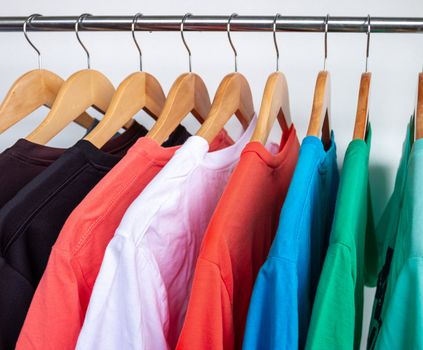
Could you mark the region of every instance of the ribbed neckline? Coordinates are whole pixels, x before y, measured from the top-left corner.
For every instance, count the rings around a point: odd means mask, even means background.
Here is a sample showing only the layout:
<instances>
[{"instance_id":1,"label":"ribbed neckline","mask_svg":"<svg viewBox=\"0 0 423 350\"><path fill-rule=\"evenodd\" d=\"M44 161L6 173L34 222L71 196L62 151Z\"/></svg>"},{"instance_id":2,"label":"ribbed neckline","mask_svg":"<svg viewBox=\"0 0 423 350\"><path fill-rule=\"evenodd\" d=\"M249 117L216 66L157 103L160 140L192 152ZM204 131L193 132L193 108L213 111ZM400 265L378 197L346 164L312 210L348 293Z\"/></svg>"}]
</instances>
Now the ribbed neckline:
<instances>
[{"instance_id":1,"label":"ribbed neckline","mask_svg":"<svg viewBox=\"0 0 423 350\"><path fill-rule=\"evenodd\" d=\"M113 138L106 143L100 150L101 151L112 155L121 154L127 150L131 145L135 143L138 138L147 134L148 130L140 124L134 121L129 129L120 135ZM80 140L77 144L82 141L84 140Z\"/></svg>"},{"instance_id":2,"label":"ribbed neckline","mask_svg":"<svg viewBox=\"0 0 423 350\"><path fill-rule=\"evenodd\" d=\"M122 134L114 138L104 145L100 150L87 140L79 140L72 148L77 149L84 154L85 157L91 162L99 166L110 168L114 166L125 154L128 149L136 142L136 140L145 135L148 131L144 127L136 122L134 122L132 126Z\"/></svg>"},{"instance_id":3,"label":"ribbed neckline","mask_svg":"<svg viewBox=\"0 0 423 350\"><path fill-rule=\"evenodd\" d=\"M297 139L297 136L295 126L292 124L287 132L284 132L281 137L281 140L279 148L279 152L276 154L271 153L263 144L257 141L251 142L244 147L243 153L250 152L255 152L269 167L274 168L281 166L289 155L289 151L291 150L293 145Z\"/></svg>"},{"instance_id":4,"label":"ribbed neckline","mask_svg":"<svg viewBox=\"0 0 423 350\"><path fill-rule=\"evenodd\" d=\"M231 145L219 150L209 152L210 147L207 141L203 137L195 135L190 137L186 142L187 147L197 148L199 152L194 152L192 156L198 157L198 161L204 166L208 168L215 169L224 168L232 164L238 160L243 149L252 135L256 125L257 117L254 115L246 130L243 133L239 139Z\"/></svg>"},{"instance_id":5,"label":"ribbed neckline","mask_svg":"<svg viewBox=\"0 0 423 350\"><path fill-rule=\"evenodd\" d=\"M7 154L12 156L16 156L23 157L30 160L35 161L41 164L49 165L59 158L67 149L47 146L31 142L25 139L19 139L14 145L4 151L3 154Z\"/></svg>"}]
</instances>

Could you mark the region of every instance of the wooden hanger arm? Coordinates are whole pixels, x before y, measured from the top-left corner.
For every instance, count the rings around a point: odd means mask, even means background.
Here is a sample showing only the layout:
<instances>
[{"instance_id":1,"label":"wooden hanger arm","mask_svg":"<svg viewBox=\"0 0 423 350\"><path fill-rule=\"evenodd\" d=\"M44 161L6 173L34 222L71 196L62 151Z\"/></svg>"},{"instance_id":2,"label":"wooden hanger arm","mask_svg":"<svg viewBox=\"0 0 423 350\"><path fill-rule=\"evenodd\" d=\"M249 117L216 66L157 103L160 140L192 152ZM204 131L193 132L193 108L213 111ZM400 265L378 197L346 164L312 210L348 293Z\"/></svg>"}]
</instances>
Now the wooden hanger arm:
<instances>
[{"instance_id":1,"label":"wooden hanger arm","mask_svg":"<svg viewBox=\"0 0 423 350\"><path fill-rule=\"evenodd\" d=\"M203 137L210 143L211 143L230 118L235 114L241 123L244 129L247 127L254 115L254 108L251 91L247 80L241 73L231 73L224 77L217 90L208 117L199 130L196 135Z\"/></svg>"},{"instance_id":2,"label":"wooden hanger arm","mask_svg":"<svg viewBox=\"0 0 423 350\"><path fill-rule=\"evenodd\" d=\"M280 72L275 72L270 75L266 83L259 114L254 132L250 141L256 141L265 144L276 119L277 119L283 132L284 131L288 130L292 123L290 111L288 87L285 76Z\"/></svg>"},{"instance_id":3,"label":"wooden hanger arm","mask_svg":"<svg viewBox=\"0 0 423 350\"><path fill-rule=\"evenodd\" d=\"M210 108L210 101L207 89L202 79L196 73L185 73L178 77L172 86L167 97L162 111L157 121L147 135L149 137L153 139L161 145L177 127L190 111L201 123L205 120Z\"/></svg>"},{"instance_id":4,"label":"wooden hanger arm","mask_svg":"<svg viewBox=\"0 0 423 350\"><path fill-rule=\"evenodd\" d=\"M419 73L418 80L418 84L417 101L415 115L415 136L416 140L423 138L423 73Z\"/></svg>"},{"instance_id":5,"label":"wooden hanger arm","mask_svg":"<svg viewBox=\"0 0 423 350\"><path fill-rule=\"evenodd\" d=\"M353 135L353 139L358 139L365 140L367 130L370 93L371 73L367 72L361 75L357 108L354 131Z\"/></svg>"},{"instance_id":6,"label":"wooden hanger arm","mask_svg":"<svg viewBox=\"0 0 423 350\"><path fill-rule=\"evenodd\" d=\"M99 148L100 148L120 129L131 120L139 111L143 109L155 119L158 118L162 110L166 99L163 91L158 81L151 74L144 72L137 72L128 76L119 86L115 92L105 115L97 126L84 138Z\"/></svg>"},{"instance_id":7,"label":"wooden hanger arm","mask_svg":"<svg viewBox=\"0 0 423 350\"><path fill-rule=\"evenodd\" d=\"M42 106L51 107L57 95L59 90L63 83L63 79L56 74L50 71L42 69L35 69L24 74L15 81L0 106L0 134ZM95 120L85 112L74 121L84 127L89 128Z\"/></svg>"},{"instance_id":8,"label":"wooden hanger arm","mask_svg":"<svg viewBox=\"0 0 423 350\"><path fill-rule=\"evenodd\" d=\"M313 100L312 111L307 132L307 136L314 136L318 137L322 134L322 140L325 146L328 147L331 141L330 109L330 75L328 71L321 71L318 75L316 82Z\"/></svg>"},{"instance_id":9,"label":"wooden hanger arm","mask_svg":"<svg viewBox=\"0 0 423 350\"><path fill-rule=\"evenodd\" d=\"M37 143L44 144L56 135L70 123L73 121L88 108L92 106L100 111L104 113L107 109L114 92L114 88L110 81L101 73L97 71L87 69L75 73L64 82L52 106L51 110L42 122L32 133L27 136L27 140Z\"/></svg>"}]
</instances>

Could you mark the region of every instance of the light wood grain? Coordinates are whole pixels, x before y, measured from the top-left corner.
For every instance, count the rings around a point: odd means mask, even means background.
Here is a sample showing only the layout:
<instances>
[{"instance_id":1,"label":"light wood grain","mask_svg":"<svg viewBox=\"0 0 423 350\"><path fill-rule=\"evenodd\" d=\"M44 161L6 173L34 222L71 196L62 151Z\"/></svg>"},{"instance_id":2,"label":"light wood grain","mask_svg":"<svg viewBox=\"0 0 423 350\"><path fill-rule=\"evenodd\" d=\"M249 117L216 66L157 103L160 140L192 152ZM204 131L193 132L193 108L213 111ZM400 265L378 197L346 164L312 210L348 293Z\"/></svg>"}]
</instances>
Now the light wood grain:
<instances>
[{"instance_id":1,"label":"light wood grain","mask_svg":"<svg viewBox=\"0 0 423 350\"><path fill-rule=\"evenodd\" d=\"M423 73L420 73L418 77L418 85L417 100L415 118L415 136L416 140L423 138Z\"/></svg>"},{"instance_id":2,"label":"light wood grain","mask_svg":"<svg viewBox=\"0 0 423 350\"><path fill-rule=\"evenodd\" d=\"M328 71L320 71L317 77L314 93L311 116L310 117L309 124L307 132L307 136L312 136L321 137L323 143L326 148L330 147L331 137L330 108L330 75Z\"/></svg>"},{"instance_id":3,"label":"light wood grain","mask_svg":"<svg viewBox=\"0 0 423 350\"><path fill-rule=\"evenodd\" d=\"M287 81L285 75L280 72L275 72L269 76L265 86L257 122L251 141L256 141L261 143L264 145L267 141L271 130L277 118L282 131L288 130L292 123L290 109L289 97Z\"/></svg>"},{"instance_id":4,"label":"light wood grain","mask_svg":"<svg viewBox=\"0 0 423 350\"><path fill-rule=\"evenodd\" d=\"M204 122L210 110L210 98L206 87L201 77L194 73L184 73L176 79L169 92L162 111L157 121L146 136L153 139L160 144L164 142L188 114L192 113L200 123Z\"/></svg>"},{"instance_id":5,"label":"light wood grain","mask_svg":"<svg viewBox=\"0 0 423 350\"><path fill-rule=\"evenodd\" d=\"M196 135L200 136L206 139L210 144L224 127L228 120L235 114L241 123L244 129L247 127L254 115L254 108L251 91L249 84L245 77L239 73L231 73L224 77L217 90L209 113L206 120L200 128Z\"/></svg>"},{"instance_id":6,"label":"light wood grain","mask_svg":"<svg viewBox=\"0 0 423 350\"><path fill-rule=\"evenodd\" d=\"M101 112L105 113L109 105L115 90L111 82L101 73L95 70L86 69L77 72L70 76L62 85L48 115L34 131L28 135L26 139L35 143L44 144L50 140L88 108L92 106Z\"/></svg>"},{"instance_id":7,"label":"light wood grain","mask_svg":"<svg viewBox=\"0 0 423 350\"><path fill-rule=\"evenodd\" d=\"M367 131L368 122L369 104L370 95L371 73L367 72L361 75L358 100L354 131L353 136L353 140L358 139L365 140Z\"/></svg>"},{"instance_id":8,"label":"light wood grain","mask_svg":"<svg viewBox=\"0 0 423 350\"><path fill-rule=\"evenodd\" d=\"M125 79L121 83L116 90L105 115L97 126L84 138L99 148L100 148L120 129L132 119L140 110L144 110L155 119L158 118L163 108L166 98L161 86L155 77L148 73L144 72L137 72L130 75Z\"/></svg>"},{"instance_id":9,"label":"light wood grain","mask_svg":"<svg viewBox=\"0 0 423 350\"><path fill-rule=\"evenodd\" d=\"M50 71L42 69L35 69L24 74L15 81L2 102L0 106L0 134L42 106L51 107L64 80L56 74ZM93 124L94 119L84 111L74 122L87 129Z\"/></svg>"}]
</instances>

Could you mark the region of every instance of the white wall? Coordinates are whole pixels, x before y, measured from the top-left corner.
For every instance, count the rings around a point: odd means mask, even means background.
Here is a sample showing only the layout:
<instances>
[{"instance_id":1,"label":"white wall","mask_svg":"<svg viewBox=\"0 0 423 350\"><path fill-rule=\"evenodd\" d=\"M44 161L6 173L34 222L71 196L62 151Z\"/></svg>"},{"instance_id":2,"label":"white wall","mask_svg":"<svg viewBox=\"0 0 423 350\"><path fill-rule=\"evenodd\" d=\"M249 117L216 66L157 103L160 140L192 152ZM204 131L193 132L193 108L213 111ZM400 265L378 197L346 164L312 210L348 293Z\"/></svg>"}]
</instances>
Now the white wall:
<instances>
[{"instance_id":1,"label":"white wall","mask_svg":"<svg viewBox=\"0 0 423 350\"><path fill-rule=\"evenodd\" d=\"M373 134L371 158L371 179L376 217L378 218L392 189L394 178L408 119L412 112L415 100L417 74L423 64L423 36L407 34L373 34L371 38L369 68L373 74L370 118L373 125ZM282 15L324 15L328 13L334 16L422 16L423 2L418 0L341 1L337 0L314 1L310 0L285 1L221 0L206 1L184 0L180 1L162 0L140 2L132 0L111 1L99 0L75 0L64 2L49 0L17 0L4 3L1 15L28 15L32 13L47 15L77 15L87 11L93 14L133 14L140 12L147 14L228 14L232 13L272 15L279 11ZM364 69L366 36L362 34L349 34L329 33L327 67L332 76L332 121L336 136L340 164L352 135L360 75ZM305 135L311 104L316 75L323 65L323 33L279 33L278 37L281 54L280 67L288 77L292 114L301 138ZM92 56L92 67L105 73L116 85L128 74L138 69L138 56L129 33L80 33ZM154 74L159 79L166 92L178 74L187 71L187 56L178 33L139 33L138 37L144 54L144 69ZM212 95L224 75L233 70L233 57L225 33L203 33L186 33L186 38L193 52L193 69L203 77ZM274 69L274 51L271 33L234 33L233 38L239 54L239 70L249 79L257 110L266 78ZM84 53L78 45L73 33L29 33L41 50L45 67L66 77L86 65ZM1 77L0 96L4 96L12 82L21 74L36 67L37 61L35 54L25 40L22 33L0 33L0 71ZM12 145L17 138L26 136L46 115L46 109L41 109L0 136L0 150ZM73 144L84 132L73 124L52 141L51 145L67 147ZM372 303L371 294L367 293L365 318L369 318ZM194 133L196 125L192 117L187 124ZM275 128L272 137L277 140L281 132ZM238 126L234 121L229 127L233 132ZM138 120L149 121L144 115Z\"/></svg>"}]
</instances>

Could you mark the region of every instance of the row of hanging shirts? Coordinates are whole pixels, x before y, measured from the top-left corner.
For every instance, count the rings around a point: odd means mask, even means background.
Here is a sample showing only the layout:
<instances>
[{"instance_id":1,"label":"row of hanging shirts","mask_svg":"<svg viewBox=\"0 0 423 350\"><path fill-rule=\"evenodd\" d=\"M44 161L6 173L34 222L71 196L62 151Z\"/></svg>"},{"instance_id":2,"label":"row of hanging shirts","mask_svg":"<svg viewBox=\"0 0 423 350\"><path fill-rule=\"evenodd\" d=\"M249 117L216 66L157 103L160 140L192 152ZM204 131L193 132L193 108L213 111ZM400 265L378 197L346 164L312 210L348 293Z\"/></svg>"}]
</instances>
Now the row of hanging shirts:
<instances>
[{"instance_id":1,"label":"row of hanging shirts","mask_svg":"<svg viewBox=\"0 0 423 350\"><path fill-rule=\"evenodd\" d=\"M0 106L0 133L40 106L46 105L52 108L42 123L25 140L38 144L45 144L73 121L88 128L94 120L85 112L87 108L93 106L104 113L104 117L83 140L100 149L123 127L129 131L134 125L133 116L142 109L157 121L145 136L160 145L170 140L187 114L192 113L202 125L196 135L210 146L210 150L230 144L222 130L229 119L235 114L245 131L239 142L235 143L233 150L245 144L246 140L266 145L270 131L277 118L283 132L281 147L295 144L296 138L290 112L286 77L278 69L279 52L276 40L276 22L280 15L274 17L273 35L276 51L276 71L270 75L266 83L258 117L255 113L250 86L245 77L237 71L237 53L231 38L230 23L235 14L229 17L227 25L228 38L235 55L235 72L225 76L218 88L212 104L203 80L191 70L191 53L184 36L184 23L191 14L186 14L181 21L181 37L189 55L189 72L178 77L166 97L157 80L150 74L142 71L141 51L135 37L135 26L140 14L134 16L132 27L133 38L140 55L140 71L132 74L123 81L115 91L109 80L100 72L90 69L90 56L79 36L79 27L88 14L84 14L75 22L75 31L77 38L87 55L88 69L77 72L64 81L54 73L41 69L41 55L27 36L27 26L36 15L32 15L25 21L23 30L26 38L39 55L39 69L27 73L17 80ZM317 77L312 108L307 135L321 139L325 149L330 155L334 145L330 119L330 77L326 67L328 22L329 16L325 17L324 46L325 50L324 67ZM42 300L42 296L30 307L35 309L30 314L18 345L22 349L28 348L44 337L45 345L57 342L57 347L74 348L80 328L69 342L64 341L60 330L65 314L57 318L57 328L39 329L44 308L49 302L59 308L61 303L71 303L71 300L62 300L59 293L49 300ZM353 139L365 141L369 134L368 109L371 74L367 70L367 61L371 28L369 15L367 35L366 68L361 78L356 119ZM3 349L13 348L23 322L17 318L4 327L12 329L0 335ZM98 346L98 339L92 336L98 329L90 330L93 324L101 329L101 324L89 323L81 334L80 349ZM423 110L423 103L418 102L414 122L415 138L423 136L423 126L420 121ZM192 348L197 340L191 330L185 330L179 344L181 348ZM175 347L178 338L178 332L170 334L167 346L152 338L150 344L165 348L170 344ZM247 326L249 344L254 344L254 315L252 325ZM95 300L101 300L101 295L108 292L98 287ZM243 338L232 339L235 348L241 347ZM165 321L164 325L175 321L180 331L182 319ZM423 75L419 74L419 92L423 90ZM55 321L54 317L50 319L51 306L47 306L47 321ZM97 305L93 304L90 317L95 319ZM159 176L167 180L173 177L165 172ZM163 182L164 189L172 184L171 180ZM103 341L114 339L112 326L110 339L106 336ZM108 324L118 327L118 319ZM196 312L187 315L195 320ZM43 273L35 279L35 286ZM289 163L292 167L295 162L292 158ZM29 305L25 305L24 316ZM246 317L245 306L242 315ZM302 337L300 347L304 346ZM0 212L0 230L2 217ZM83 297L89 299L89 293ZM41 271L45 269L45 261ZM99 260L98 256L91 258Z\"/></svg>"}]
</instances>

